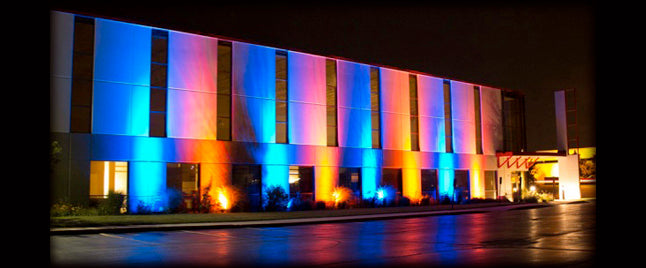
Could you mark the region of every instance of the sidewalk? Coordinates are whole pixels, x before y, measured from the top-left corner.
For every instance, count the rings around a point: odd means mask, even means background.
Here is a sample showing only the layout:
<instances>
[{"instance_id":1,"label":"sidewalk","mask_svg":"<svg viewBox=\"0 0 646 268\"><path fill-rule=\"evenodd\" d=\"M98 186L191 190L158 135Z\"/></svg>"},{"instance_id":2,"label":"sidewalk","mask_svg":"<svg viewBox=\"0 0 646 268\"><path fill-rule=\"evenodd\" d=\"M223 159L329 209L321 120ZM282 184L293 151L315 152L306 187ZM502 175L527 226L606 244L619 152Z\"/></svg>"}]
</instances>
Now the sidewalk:
<instances>
[{"instance_id":1,"label":"sidewalk","mask_svg":"<svg viewBox=\"0 0 646 268\"><path fill-rule=\"evenodd\" d=\"M188 223L160 224L144 224L138 225L116 226L82 227L70 227L50 228L50 235L92 234L97 233L115 233L132 232L155 231L164 231L198 229L232 228L278 226L306 224L332 223L371 220L379 220L400 218L415 217L480 213L499 211L536 208L539 208L562 204L572 203L573 202L556 201L558 202L542 203L512 204L497 206L455 209L417 212L409 212L378 214L343 216L337 216L310 218L284 219L240 221L218 222Z\"/></svg>"}]
</instances>

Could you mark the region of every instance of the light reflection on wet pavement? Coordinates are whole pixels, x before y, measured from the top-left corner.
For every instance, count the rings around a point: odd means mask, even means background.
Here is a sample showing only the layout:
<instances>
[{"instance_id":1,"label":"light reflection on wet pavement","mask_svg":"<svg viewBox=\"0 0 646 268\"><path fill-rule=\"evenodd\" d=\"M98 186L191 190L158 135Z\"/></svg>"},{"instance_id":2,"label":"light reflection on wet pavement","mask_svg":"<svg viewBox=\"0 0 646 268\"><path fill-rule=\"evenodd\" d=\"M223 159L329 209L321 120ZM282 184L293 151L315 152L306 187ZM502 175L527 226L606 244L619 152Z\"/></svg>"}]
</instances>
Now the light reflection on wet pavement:
<instances>
[{"instance_id":1,"label":"light reflection on wet pavement","mask_svg":"<svg viewBox=\"0 0 646 268\"><path fill-rule=\"evenodd\" d=\"M395 266L413 264L433 266L562 265L593 266L595 251L595 230L596 226L595 201L586 203L557 205L545 208L501 211L484 213L342 223L319 224L278 227L246 228L112 234L74 235L58 235L50 237L51 259L53 265L89 265L112 266L141 264L155 266L165 265L252 266L261 265L299 266L306 265L329 266Z\"/></svg>"}]
</instances>

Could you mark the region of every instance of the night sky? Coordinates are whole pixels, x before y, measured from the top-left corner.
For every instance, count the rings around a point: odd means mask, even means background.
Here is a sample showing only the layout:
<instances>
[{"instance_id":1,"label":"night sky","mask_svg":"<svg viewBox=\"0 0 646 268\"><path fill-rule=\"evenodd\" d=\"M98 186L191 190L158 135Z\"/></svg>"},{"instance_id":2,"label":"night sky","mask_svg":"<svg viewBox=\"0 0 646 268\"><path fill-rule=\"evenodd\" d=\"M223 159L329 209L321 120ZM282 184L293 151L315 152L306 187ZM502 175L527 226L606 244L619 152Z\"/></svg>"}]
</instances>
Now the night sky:
<instances>
[{"instance_id":1,"label":"night sky","mask_svg":"<svg viewBox=\"0 0 646 268\"><path fill-rule=\"evenodd\" d=\"M522 91L525 95L528 151L556 148L553 90L576 88L580 147L596 146L594 52L595 19L592 7L578 3L511 6L500 4L486 4L471 3L459 6L446 3L435 5L418 3L405 5L365 2L342 6L309 4L304 6L290 5L176 5L165 6L165 2L126 8L122 5L88 6L60 3L53 4L50 8L194 33L227 37L242 41L326 56L336 56L360 62L417 71L444 78L459 80L493 87Z\"/></svg>"}]
</instances>

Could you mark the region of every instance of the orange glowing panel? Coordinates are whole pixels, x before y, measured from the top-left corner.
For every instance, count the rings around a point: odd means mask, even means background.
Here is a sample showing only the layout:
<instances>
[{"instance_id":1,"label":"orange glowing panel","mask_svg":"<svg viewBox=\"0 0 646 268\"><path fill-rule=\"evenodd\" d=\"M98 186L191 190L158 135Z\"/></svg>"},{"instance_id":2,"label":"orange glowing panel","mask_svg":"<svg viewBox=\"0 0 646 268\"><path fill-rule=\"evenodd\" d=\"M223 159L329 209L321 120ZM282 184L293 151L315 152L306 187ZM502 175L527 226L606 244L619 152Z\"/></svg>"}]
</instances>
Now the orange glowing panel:
<instances>
[{"instance_id":1,"label":"orange glowing panel","mask_svg":"<svg viewBox=\"0 0 646 268\"><path fill-rule=\"evenodd\" d=\"M327 202L334 201L332 194L336 185L338 181L338 167L332 166L315 166L315 195L316 201L323 201Z\"/></svg>"},{"instance_id":2,"label":"orange glowing panel","mask_svg":"<svg viewBox=\"0 0 646 268\"><path fill-rule=\"evenodd\" d=\"M381 98L380 102L382 111L381 117L382 121L383 149L402 150L410 150L410 122L409 87L409 78L408 73L384 68L380 68Z\"/></svg>"},{"instance_id":3,"label":"orange glowing panel","mask_svg":"<svg viewBox=\"0 0 646 268\"><path fill-rule=\"evenodd\" d=\"M402 171L402 194L407 197L413 202L417 202L421 197L421 173L420 169L414 168L403 168Z\"/></svg>"}]
</instances>

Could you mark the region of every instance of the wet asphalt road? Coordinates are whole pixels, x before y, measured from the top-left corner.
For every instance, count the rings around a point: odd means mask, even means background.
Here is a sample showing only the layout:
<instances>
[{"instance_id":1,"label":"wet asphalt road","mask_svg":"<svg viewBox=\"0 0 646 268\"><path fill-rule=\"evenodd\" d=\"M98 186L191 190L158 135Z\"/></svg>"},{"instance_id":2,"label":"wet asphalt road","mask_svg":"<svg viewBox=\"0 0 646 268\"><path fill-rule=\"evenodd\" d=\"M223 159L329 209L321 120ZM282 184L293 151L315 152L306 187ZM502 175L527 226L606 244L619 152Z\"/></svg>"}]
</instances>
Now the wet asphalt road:
<instances>
[{"instance_id":1,"label":"wet asphalt road","mask_svg":"<svg viewBox=\"0 0 646 268\"><path fill-rule=\"evenodd\" d=\"M50 235L50 248L51 264L59 266L79 265L88 266L126 266L135 265L158 266L321 266L331 267L360 266L406 266L411 264L429 266L562 266L586 267L595 265L595 231L596 227L595 202L564 204L542 208L488 212L484 213L342 223L319 224L276 227L224 229L81 235Z\"/></svg>"}]
</instances>

